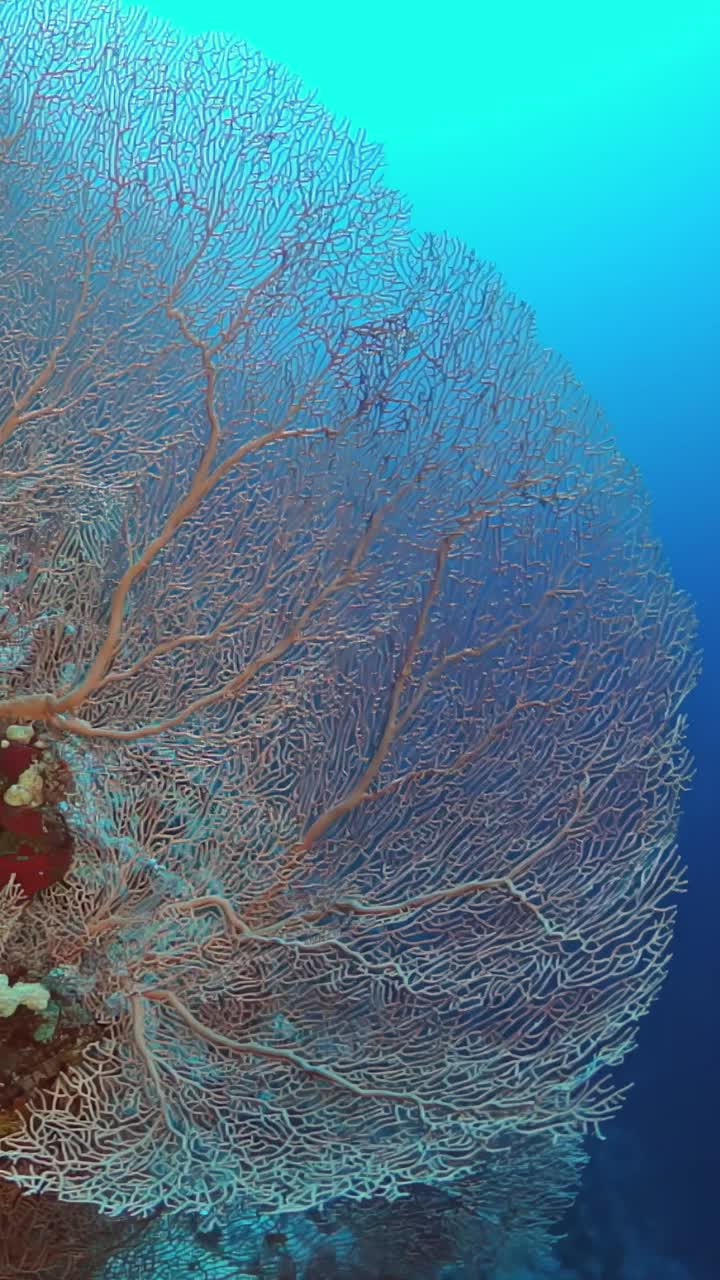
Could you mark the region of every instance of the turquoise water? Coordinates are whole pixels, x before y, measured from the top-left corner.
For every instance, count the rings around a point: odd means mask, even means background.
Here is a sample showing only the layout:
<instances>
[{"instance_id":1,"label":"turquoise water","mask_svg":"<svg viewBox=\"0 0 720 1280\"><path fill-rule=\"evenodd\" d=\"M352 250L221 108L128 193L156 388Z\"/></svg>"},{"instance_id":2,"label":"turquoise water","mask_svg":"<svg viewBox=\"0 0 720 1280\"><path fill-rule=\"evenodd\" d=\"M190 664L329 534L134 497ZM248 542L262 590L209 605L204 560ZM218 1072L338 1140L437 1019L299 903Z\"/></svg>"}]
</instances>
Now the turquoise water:
<instances>
[{"instance_id":1,"label":"turquoise water","mask_svg":"<svg viewBox=\"0 0 720 1280\"><path fill-rule=\"evenodd\" d=\"M697 600L705 658L704 679L688 705L698 775L686 803L680 842L690 868L690 893L682 905L672 973L660 1002L640 1031L640 1049L625 1071L637 1086L607 1145L598 1151L571 1226L570 1275L657 1280L666 1275L708 1280L720 1274L720 1252L714 1228L720 1131L715 1097L720 969L715 935L719 875L714 860L719 825L717 724L720 720L720 607L718 600L720 441L717 376L720 360L718 231L720 220L719 108L720 12L716 3L604 3L392 5L373 0L360 6L323 2L240 6L220 0L150 0L146 8L194 33L212 26L236 34L300 75L328 107L386 145L387 181L411 198L416 226L456 234L500 268L512 288L535 307L542 340L562 351L608 414L623 451L640 466L651 494L656 524L678 582Z\"/></svg>"}]
</instances>

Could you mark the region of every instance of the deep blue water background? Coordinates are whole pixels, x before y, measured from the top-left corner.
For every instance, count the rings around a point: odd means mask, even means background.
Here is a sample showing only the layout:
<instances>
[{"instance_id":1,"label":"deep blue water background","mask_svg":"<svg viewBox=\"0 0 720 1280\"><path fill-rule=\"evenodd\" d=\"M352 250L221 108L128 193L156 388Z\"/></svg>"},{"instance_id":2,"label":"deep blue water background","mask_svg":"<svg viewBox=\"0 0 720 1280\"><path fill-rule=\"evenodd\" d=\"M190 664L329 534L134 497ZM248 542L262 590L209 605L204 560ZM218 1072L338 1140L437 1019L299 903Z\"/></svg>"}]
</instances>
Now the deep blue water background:
<instances>
[{"instance_id":1,"label":"deep blue water background","mask_svg":"<svg viewBox=\"0 0 720 1280\"><path fill-rule=\"evenodd\" d=\"M720 415L717 388L720 360L718 228L720 224L720 97L714 83L720 63L720 5L703 0L589 4L517 0L511 5L448 2L425 8L407 0L367 0L356 6L320 0L241 5L227 0L147 0L145 8L192 32L211 27L231 32L297 72L326 106L387 145L387 181L412 199L417 227L456 234L498 265L512 288L536 308L541 339L563 352L608 415L623 451L640 466L652 497L655 524L678 582L697 602L705 660L703 680L687 707L697 774L681 826L681 846L690 870L690 889L682 904L671 975L625 1073L637 1086L590 1169L586 1190L570 1222L566 1261L578 1277L602 1276L606 1280L718 1280L720 1267L717 1215L720 1139L719 1075L720 877L716 862L720 825L720 571Z\"/></svg>"}]
</instances>

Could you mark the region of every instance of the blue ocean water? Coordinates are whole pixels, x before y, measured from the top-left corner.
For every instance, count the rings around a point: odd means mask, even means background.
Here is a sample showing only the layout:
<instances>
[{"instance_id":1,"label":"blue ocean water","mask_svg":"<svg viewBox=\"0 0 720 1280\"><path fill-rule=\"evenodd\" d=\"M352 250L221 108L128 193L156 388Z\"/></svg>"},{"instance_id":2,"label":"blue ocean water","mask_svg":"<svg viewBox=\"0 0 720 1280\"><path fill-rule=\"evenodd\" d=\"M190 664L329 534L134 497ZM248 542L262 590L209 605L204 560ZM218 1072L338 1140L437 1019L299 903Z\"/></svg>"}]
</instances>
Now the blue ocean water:
<instances>
[{"instance_id":1,"label":"blue ocean water","mask_svg":"<svg viewBox=\"0 0 720 1280\"><path fill-rule=\"evenodd\" d=\"M217 29L240 38L298 74L324 105L386 147L386 182L410 198L416 228L456 235L498 266L511 289L535 308L541 340L564 354L593 397L605 408L622 452L639 466L652 499L654 524L677 582L696 602L705 657L703 679L686 704L697 776L685 798L679 845L689 868L689 890L681 904L670 976L619 1076L635 1083L623 1111L589 1147L592 1158L553 1259L534 1271L503 1272L504 1280L718 1280L720 1255L715 1226L720 1140L717 1099L719 961L716 941L719 879L714 860L719 823L717 726L720 721L720 606L718 599L720 420L717 404L720 188L720 103L716 86L720 30L714 4L676 6L606 4L591 10L560 2L545 8L523 1L507 10L462 3L422 10L401 0L394 7L372 0L354 11L322 0L305 10L286 2L244 8L217 0L147 0L143 8L190 34ZM319 1253L305 1271L272 1271L272 1280L325 1280L335 1274ZM225 1256L207 1231L208 1275L225 1277ZM448 1265L442 1280L465 1275Z\"/></svg>"},{"instance_id":2,"label":"blue ocean water","mask_svg":"<svg viewBox=\"0 0 720 1280\"><path fill-rule=\"evenodd\" d=\"M360 7L316 0L309 9L284 0L239 8L229 0L148 0L146 8L194 33L212 26L239 36L301 76L327 106L385 145L388 183L408 195L420 230L449 230L497 265L512 288L535 308L541 338L562 353L607 412L622 451L640 467L651 495L654 517L676 580L697 602L704 656L703 680L686 705L697 775L685 802L679 843L689 867L689 891L681 905L671 974L660 999L640 1029L640 1046L622 1070L635 1084L624 1111L598 1144L561 1253L572 1277L612 1280L716 1280L720 1273L716 1207L720 1183L720 1110L717 1105L720 988L718 832L720 828L720 411L716 388L720 357L720 195L718 66L720 62L720 12L712 0L577 5L567 0L549 3L416 5L369 0Z\"/></svg>"}]
</instances>

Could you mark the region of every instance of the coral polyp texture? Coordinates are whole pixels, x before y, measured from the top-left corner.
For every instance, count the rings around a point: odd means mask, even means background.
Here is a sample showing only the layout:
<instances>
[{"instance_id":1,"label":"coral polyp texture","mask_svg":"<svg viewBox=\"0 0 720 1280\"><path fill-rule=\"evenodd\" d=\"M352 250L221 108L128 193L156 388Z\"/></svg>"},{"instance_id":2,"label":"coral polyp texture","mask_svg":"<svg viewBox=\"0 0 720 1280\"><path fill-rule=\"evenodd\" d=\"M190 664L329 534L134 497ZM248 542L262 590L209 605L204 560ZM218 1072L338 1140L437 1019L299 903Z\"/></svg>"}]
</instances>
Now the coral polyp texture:
<instances>
[{"instance_id":1,"label":"coral polyp texture","mask_svg":"<svg viewBox=\"0 0 720 1280\"><path fill-rule=\"evenodd\" d=\"M339 1203L392 1201L420 1185L482 1235L475 1257L544 1241L573 1191L587 1133L602 1128L623 1100L613 1076L664 978L682 869L675 846L679 799L689 777L681 705L696 675L694 615L674 586L652 535L641 481L616 450L602 416L561 359L537 344L532 313L472 251L443 236L413 234L404 202L382 184L379 148L334 121L285 71L220 36L191 42L136 10L107 4L6 1L0 8L2 138L0 142L0 730L0 973L49 993L45 1010L21 1004L0 1022L0 1175L17 1190L117 1216L197 1210L210 1228L232 1209L286 1215Z\"/></svg>"}]
</instances>

